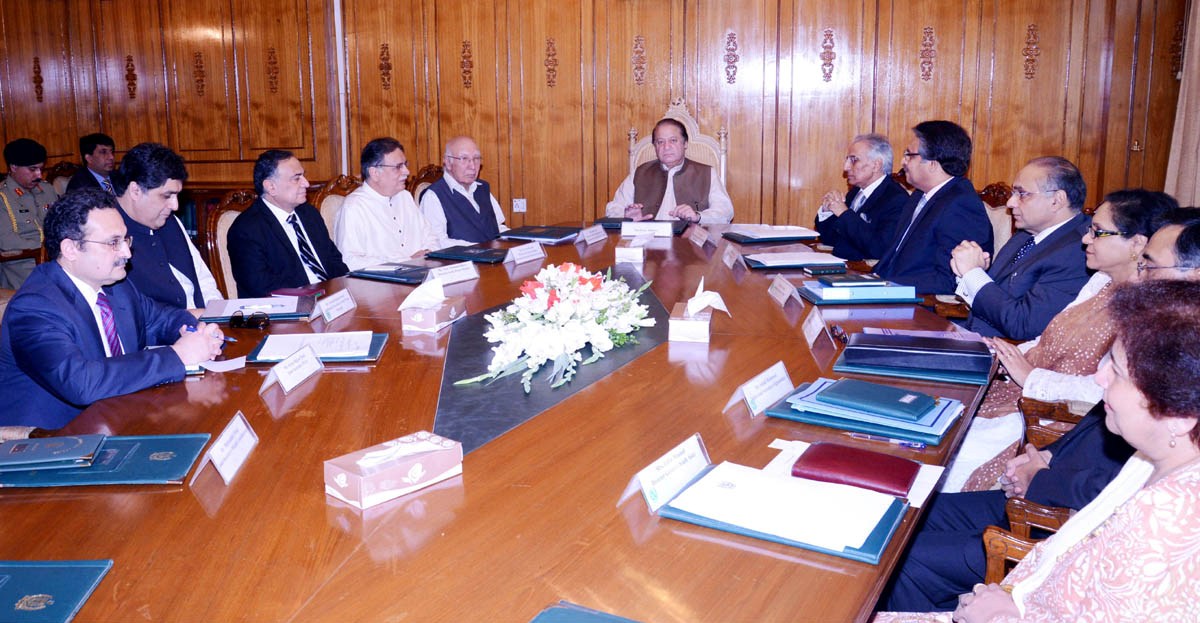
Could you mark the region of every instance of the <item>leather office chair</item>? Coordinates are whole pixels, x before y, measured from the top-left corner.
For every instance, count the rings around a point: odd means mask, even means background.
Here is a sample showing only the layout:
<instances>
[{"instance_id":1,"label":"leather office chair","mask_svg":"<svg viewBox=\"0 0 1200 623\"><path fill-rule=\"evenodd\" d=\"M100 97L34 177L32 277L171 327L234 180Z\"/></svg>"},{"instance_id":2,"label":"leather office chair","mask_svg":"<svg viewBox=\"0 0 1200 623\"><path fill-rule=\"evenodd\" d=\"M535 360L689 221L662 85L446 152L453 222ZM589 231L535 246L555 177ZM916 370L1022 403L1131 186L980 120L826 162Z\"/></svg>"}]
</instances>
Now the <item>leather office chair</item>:
<instances>
[{"instance_id":1,"label":"leather office chair","mask_svg":"<svg viewBox=\"0 0 1200 623\"><path fill-rule=\"evenodd\" d=\"M345 197L362 185L362 181L356 177L340 175L324 185L317 193L314 202L326 224L327 229L332 237L333 227Z\"/></svg>"},{"instance_id":2,"label":"leather office chair","mask_svg":"<svg viewBox=\"0 0 1200 623\"><path fill-rule=\"evenodd\" d=\"M209 265L213 270L215 280L219 289L230 299L237 298L237 289L227 249L227 233L235 218L252 204L257 197L256 192L249 190L235 190L226 194L216 209L211 211L208 216L206 245Z\"/></svg>"},{"instance_id":3,"label":"leather office chair","mask_svg":"<svg viewBox=\"0 0 1200 623\"><path fill-rule=\"evenodd\" d=\"M1014 233L1014 224L1011 213L1006 205L1013 192L1012 187L1002 181L985 186L978 194L986 209L992 226L994 238L994 251L997 251L1005 245Z\"/></svg>"},{"instance_id":4,"label":"leather office chair","mask_svg":"<svg viewBox=\"0 0 1200 623\"><path fill-rule=\"evenodd\" d=\"M1020 498L1011 498L1006 505L1006 510L1012 530L1005 530L996 526L987 526L982 538L986 554L986 568L984 582L989 584L1001 582L1011 566L1023 559L1038 541L1031 538L1031 529L1035 527L1049 532L1055 532L1070 518L1071 510L1064 508L1048 507Z\"/></svg>"},{"instance_id":5,"label":"leather office chair","mask_svg":"<svg viewBox=\"0 0 1200 623\"><path fill-rule=\"evenodd\" d=\"M408 188L419 205L422 192L431 185L443 177L444 173L441 165L431 164L423 167L418 171L417 175L409 180Z\"/></svg>"},{"instance_id":6,"label":"leather office chair","mask_svg":"<svg viewBox=\"0 0 1200 623\"><path fill-rule=\"evenodd\" d=\"M65 194L67 185L69 184L71 178L81 169L80 165L75 164L67 161L61 161L43 170L44 178L54 189L59 196Z\"/></svg>"},{"instance_id":7,"label":"leather office chair","mask_svg":"<svg viewBox=\"0 0 1200 623\"><path fill-rule=\"evenodd\" d=\"M682 98L672 101L663 117L677 120L686 127L689 138L686 156L690 159L714 167L722 184L726 186L726 159L728 147L728 132L723 126L719 129L715 138L701 133L698 124L689 112ZM638 165L652 160L656 157L652 142L653 138L652 134L639 140L637 128L631 128L628 133L630 168L631 175Z\"/></svg>"}]
</instances>

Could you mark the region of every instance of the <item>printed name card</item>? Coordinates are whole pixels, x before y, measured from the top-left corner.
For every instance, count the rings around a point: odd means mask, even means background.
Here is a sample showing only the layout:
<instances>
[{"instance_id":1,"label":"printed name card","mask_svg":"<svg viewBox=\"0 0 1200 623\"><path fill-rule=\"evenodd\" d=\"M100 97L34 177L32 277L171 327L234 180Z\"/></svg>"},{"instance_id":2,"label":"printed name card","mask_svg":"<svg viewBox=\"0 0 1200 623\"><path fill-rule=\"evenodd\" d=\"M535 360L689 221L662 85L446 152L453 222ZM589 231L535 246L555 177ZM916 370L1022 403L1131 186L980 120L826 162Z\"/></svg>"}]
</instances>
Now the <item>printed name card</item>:
<instances>
[{"instance_id":1,"label":"printed name card","mask_svg":"<svg viewBox=\"0 0 1200 623\"><path fill-rule=\"evenodd\" d=\"M285 394L324 368L323 364L317 356L313 348L309 346L305 346L272 367L258 393L261 394L277 381Z\"/></svg>"},{"instance_id":2,"label":"printed name card","mask_svg":"<svg viewBox=\"0 0 1200 623\"><path fill-rule=\"evenodd\" d=\"M722 260L726 267L732 270L735 264L744 263L739 247L733 244L728 244L725 249L722 255Z\"/></svg>"},{"instance_id":3,"label":"printed name card","mask_svg":"<svg viewBox=\"0 0 1200 623\"><path fill-rule=\"evenodd\" d=\"M772 299L781 306L785 306L789 299L797 296L796 288L785 278L781 275L777 274L772 281L768 289L768 293Z\"/></svg>"},{"instance_id":4,"label":"printed name card","mask_svg":"<svg viewBox=\"0 0 1200 623\"><path fill-rule=\"evenodd\" d=\"M692 480L706 469L710 463L709 457L700 435L696 433L640 471L635 478L651 512L655 513L683 490Z\"/></svg>"},{"instance_id":5,"label":"printed name card","mask_svg":"<svg viewBox=\"0 0 1200 623\"><path fill-rule=\"evenodd\" d=\"M519 264L547 257L541 243L534 241L526 244L519 245L508 250L504 262Z\"/></svg>"},{"instance_id":6,"label":"printed name card","mask_svg":"<svg viewBox=\"0 0 1200 623\"><path fill-rule=\"evenodd\" d=\"M321 300L314 306L313 315L310 320L319 315L324 321L327 324L350 311L356 309L357 305L348 289L343 289Z\"/></svg>"},{"instance_id":7,"label":"printed name card","mask_svg":"<svg viewBox=\"0 0 1200 623\"><path fill-rule=\"evenodd\" d=\"M795 388L782 361L781 360L740 387L733 395L723 410L724 411L740 400L744 400L753 417L763 412L768 407L781 399Z\"/></svg>"},{"instance_id":8,"label":"printed name card","mask_svg":"<svg viewBox=\"0 0 1200 623\"><path fill-rule=\"evenodd\" d=\"M478 279L479 275L478 270L473 262L467 261L439 267L431 268L425 280L440 279L444 285Z\"/></svg>"},{"instance_id":9,"label":"printed name card","mask_svg":"<svg viewBox=\"0 0 1200 623\"><path fill-rule=\"evenodd\" d=\"M194 483L200 473L209 462L214 466L226 485L232 481L260 439L247 421L243 413L239 410L212 444L200 462L189 484Z\"/></svg>"},{"instance_id":10,"label":"printed name card","mask_svg":"<svg viewBox=\"0 0 1200 623\"><path fill-rule=\"evenodd\" d=\"M645 256L645 245L651 241L652 237L648 235L640 235L631 239L620 240L615 248L614 257L616 263L629 263L640 264L644 262Z\"/></svg>"},{"instance_id":11,"label":"printed name card","mask_svg":"<svg viewBox=\"0 0 1200 623\"><path fill-rule=\"evenodd\" d=\"M802 325L802 329L810 349L814 347L816 340L823 334L829 334L819 307L813 306ZM829 339L832 343L833 338L829 335Z\"/></svg>"},{"instance_id":12,"label":"printed name card","mask_svg":"<svg viewBox=\"0 0 1200 623\"><path fill-rule=\"evenodd\" d=\"M634 221L634 222L622 222L621 233L621 237L632 237L642 235L649 235L653 237L673 237L672 223L669 221Z\"/></svg>"},{"instance_id":13,"label":"printed name card","mask_svg":"<svg viewBox=\"0 0 1200 623\"><path fill-rule=\"evenodd\" d=\"M582 229L576 238L575 242L583 241L588 246L607 239L607 233L601 225L595 225Z\"/></svg>"},{"instance_id":14,"label":"printed name card","mask_svg":"<svg viewBox=\"0 0 1200 623\"><path fill-rule=\"evenodd\" d=\"M709 234L708 230L697 223L692 226L689 235L689 241L698 246L703 247L709 242Z\"/></svg>"}]
</instances>

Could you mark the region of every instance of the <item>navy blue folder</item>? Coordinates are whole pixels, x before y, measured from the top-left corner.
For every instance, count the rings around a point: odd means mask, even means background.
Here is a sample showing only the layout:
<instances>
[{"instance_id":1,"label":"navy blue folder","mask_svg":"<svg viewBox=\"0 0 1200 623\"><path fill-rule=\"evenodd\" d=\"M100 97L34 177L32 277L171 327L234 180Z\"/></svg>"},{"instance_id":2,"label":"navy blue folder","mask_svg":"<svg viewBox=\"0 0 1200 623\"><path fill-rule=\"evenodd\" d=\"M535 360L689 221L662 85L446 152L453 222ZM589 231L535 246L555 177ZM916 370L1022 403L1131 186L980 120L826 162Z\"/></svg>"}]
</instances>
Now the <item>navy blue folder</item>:
<instances>
[{"instance_id":1,"label":"navy blue folder","mask_svg":"<svg viewBox=\"0 0 1200 623\"><path fill-rule=\"evenodd\" d=\"M9 623L59 623L71 621L113 565L113 560L79 560L75 561L0 561L0 620Z\"/></svg>"}]
</instances>

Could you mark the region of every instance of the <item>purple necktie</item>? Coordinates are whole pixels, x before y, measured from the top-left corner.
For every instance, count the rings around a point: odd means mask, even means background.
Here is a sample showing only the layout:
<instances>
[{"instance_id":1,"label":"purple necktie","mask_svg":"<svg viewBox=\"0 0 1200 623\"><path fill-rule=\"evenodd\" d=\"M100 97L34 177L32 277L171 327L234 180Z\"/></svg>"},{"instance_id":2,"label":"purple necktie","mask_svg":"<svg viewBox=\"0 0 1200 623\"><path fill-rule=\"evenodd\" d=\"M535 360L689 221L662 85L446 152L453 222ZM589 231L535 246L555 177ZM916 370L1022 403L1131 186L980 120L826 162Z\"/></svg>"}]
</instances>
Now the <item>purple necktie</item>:
<instances>
[{"instance_id":1,"label":"purple necktie","mask_svg":"<svg viewBox=\"0 0 1200 623\"><path fill-rule=\"evenodd\" d=\"M101 319L105 334L112 357L123 355L123 350L121 344L116 328L112 309L105 294L102 290L98 295L96 304L100 311Z\"/></svg>"}]
</instances>

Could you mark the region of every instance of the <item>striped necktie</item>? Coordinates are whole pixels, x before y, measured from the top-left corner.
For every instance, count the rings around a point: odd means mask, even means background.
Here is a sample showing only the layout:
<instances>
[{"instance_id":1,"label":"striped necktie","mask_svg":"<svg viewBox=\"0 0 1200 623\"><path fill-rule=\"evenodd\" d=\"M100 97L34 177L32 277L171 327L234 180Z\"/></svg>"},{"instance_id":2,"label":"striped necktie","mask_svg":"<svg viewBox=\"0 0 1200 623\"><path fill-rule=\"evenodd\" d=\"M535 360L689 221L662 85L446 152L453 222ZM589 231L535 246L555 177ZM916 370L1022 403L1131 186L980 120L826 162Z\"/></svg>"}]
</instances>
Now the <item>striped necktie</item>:
<instances>
[{"instance_id":1,"label":"striped necktie","mask_svg":"<svg viewBox=\"0 0 1200 623\"><path fill-rule=\"evenodd\" d=\"M111 195L115 195L115 190L111 182L107 177L101 181L101 185L105 191L106 191Z\"/></svg>"},{"instance_id":2,"label":"striped necktie","mask_svg":"<svg viewBox=\"0 0 1200 623\"><path fill-rule=\"evenodd\" d=\"M113 312L105 294L102 290L98 295L96 304L101 316L101 320L111 355L115 357L123 354L123 351L119 336L116 329Z\"/></svg>"},{"instance_id":3,"label":"striped necktie","mask_svg":"<svg viewBox=\"0 0 1200 623\"><path fill-rule=\"evenodd\" d=\"M293 228L296 235L301 258L305 265L321 280L327 280L328 276L312 249L302 229L295 212L288 217L287 221Z\"/></svg>"}]
</instances>

